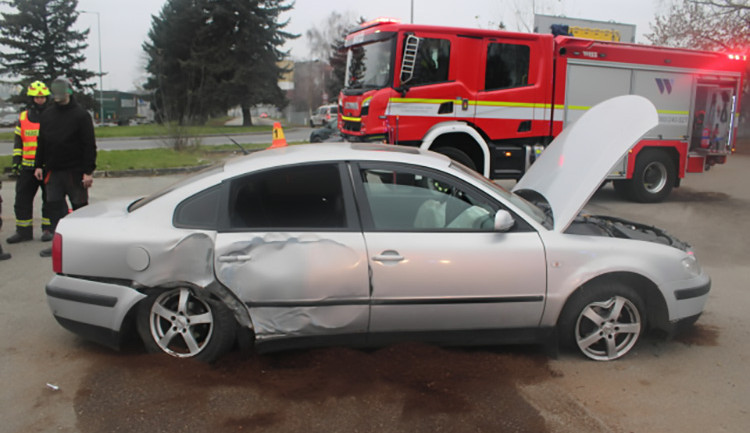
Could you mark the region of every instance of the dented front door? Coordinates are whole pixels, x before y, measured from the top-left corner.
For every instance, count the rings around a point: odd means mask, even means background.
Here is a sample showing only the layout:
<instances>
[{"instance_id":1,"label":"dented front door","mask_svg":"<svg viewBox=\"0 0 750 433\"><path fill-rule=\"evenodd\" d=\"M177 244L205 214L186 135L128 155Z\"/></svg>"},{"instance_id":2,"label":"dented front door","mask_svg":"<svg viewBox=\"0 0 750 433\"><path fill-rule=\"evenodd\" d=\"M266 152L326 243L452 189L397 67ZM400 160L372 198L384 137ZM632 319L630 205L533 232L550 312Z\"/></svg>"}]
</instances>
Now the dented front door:
<instances>
[{"instance_id":1,"label":"dented front door","mask_svg":"<svg viewBox=\"0 0 750 433\"><path fill-rule=\"evenodd\" d=\"M215 269L218 280L237 294L240 300L249 307L257 339L261 340L280 337L306 337L338 334L365 335L369 319L369 288L367 262L363 238L361 232L295 233L271 232L246 232L242 233L218 233L216 243Z\"/></svg>"}]
</instances>

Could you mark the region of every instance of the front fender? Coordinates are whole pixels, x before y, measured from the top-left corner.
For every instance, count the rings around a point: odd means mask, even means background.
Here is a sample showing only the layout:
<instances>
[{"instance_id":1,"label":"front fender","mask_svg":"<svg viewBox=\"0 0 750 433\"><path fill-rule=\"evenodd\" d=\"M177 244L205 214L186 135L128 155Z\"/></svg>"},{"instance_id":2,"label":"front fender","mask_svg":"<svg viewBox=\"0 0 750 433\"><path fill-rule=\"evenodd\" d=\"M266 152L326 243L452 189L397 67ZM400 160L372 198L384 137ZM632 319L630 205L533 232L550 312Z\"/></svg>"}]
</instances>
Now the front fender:
<instances>
[{"instance_id":1,"label":"front fender","mask_svg":"<svg viewBox=\"0 0 750 433\"><path fill-rule=\"evenodd\" d=\"M668 320L676 320L679 315L675 291L681 288L692 287L697 281L707 279L706 274L690 275L683 265L682 260L688 254L675 248L644 241L548 232L541 235L546 248L548 273L548 288L547 303L541 325L554 326L565 303L572 293L585 284L599 277L610 274L635 275L650 282L659 292L666 303Z\"/></svg>"}]
</instances>

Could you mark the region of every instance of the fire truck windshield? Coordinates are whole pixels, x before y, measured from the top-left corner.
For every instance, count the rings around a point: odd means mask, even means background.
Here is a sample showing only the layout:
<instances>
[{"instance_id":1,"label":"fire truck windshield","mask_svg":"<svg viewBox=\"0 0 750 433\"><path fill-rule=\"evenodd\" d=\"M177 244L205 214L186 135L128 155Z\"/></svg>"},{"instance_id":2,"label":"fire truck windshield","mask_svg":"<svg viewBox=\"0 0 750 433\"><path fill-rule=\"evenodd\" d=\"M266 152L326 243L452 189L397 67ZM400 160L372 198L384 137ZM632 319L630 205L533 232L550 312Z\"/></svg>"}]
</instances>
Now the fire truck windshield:
<instances>
[{"instance_id":1,"label":"fire truck windshield","mask_svg":"<svg viewBox=\"0 0 750 433\"><path fill-rule=\"evenodd\" d=\"M394 48L393 39L388 39L365 44L352 46L348 48L347 55L346 76L345 81L346 85L346 89L378 89L388 86L392 80L392 72L393 52Z\"/></svg>"}]
</instances>

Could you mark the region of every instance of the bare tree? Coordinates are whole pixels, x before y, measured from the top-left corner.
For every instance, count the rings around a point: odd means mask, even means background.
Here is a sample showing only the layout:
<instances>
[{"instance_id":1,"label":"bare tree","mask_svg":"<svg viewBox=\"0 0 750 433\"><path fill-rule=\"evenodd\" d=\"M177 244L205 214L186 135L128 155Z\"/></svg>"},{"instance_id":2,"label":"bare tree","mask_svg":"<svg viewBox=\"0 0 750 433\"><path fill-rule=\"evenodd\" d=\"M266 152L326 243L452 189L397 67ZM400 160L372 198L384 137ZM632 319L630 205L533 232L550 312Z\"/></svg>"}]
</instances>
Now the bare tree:
<instances>
[{"instance_id":1,"label":"bare tree","mask_svg":"<svg viewBox=\"0 0 750 433\"><path fill-rule=\"evenodd\" d=\"M341 35L347 33L354 25L356 21L356 17L350 12L341 13L334 11L318 26L312 27L305 33L312 60L328 61L332 54L334 45Z\"/></svg>"},{"instance_id":2,"label":"bare tree","mask_svg":"<svg viewBox=\"0 0 750 433\"><path fill-rule=\"evenodd\" d=\"M654 44L708 50L745 50L750 40L750 0L677 0L666 14L656 16L651 26L652 32L645 37Z\"/></svg>"}]
</instances>

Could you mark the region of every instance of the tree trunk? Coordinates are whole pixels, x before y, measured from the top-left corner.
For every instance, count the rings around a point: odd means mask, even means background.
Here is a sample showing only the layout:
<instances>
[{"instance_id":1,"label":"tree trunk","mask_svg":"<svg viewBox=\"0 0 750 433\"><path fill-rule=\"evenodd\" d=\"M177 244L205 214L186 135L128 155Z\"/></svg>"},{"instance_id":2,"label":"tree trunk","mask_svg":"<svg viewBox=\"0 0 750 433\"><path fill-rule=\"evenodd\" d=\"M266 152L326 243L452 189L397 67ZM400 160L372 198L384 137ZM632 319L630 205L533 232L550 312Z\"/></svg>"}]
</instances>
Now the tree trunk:
<instances>
[{"instance_id":1,"label":"tree trunk","mask_svg":"<svg viewBox=\"0 0 750 433\"><path fill-rule=\"evenodd\" d=\"M242 125L245 126L252 126L252 120L250 112L250 108L247 104L242 104L241 107L242 116L243 120Z\"/></svg>"}]
</instances>

